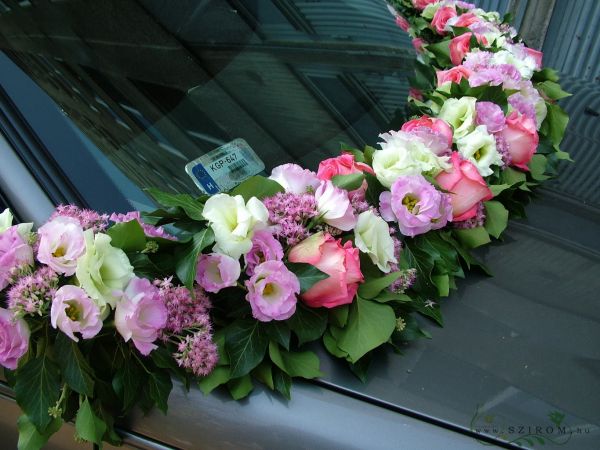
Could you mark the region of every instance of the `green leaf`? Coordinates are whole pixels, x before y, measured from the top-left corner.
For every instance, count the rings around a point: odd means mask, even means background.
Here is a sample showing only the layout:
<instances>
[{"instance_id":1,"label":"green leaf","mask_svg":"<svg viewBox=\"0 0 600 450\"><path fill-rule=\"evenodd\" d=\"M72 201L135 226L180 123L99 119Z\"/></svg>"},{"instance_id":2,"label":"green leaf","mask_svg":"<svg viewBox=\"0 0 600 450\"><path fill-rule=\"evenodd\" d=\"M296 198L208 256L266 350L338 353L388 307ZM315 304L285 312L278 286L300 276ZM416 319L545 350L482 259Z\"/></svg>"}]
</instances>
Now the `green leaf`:
<instances>
[{"instance_id":1,"label":"green leaf","mask_svg":"<svg viewBox=\"0 0 600 450\"><path fill-rule=\"evenodd\" d=\"M535 154L532 158L528 164L532 178L535 180L541 181L549 179L549 178L545 173L546 168L547 164L547 160L546 156L539 154Z\"/></svg>"},{"instance_id":2,"label":"green leaf","mask_svg":"<svg viewBox=\"0 0 600 450\"><path fill-rule=\"evenodd\" d=\"M290 352L280 349L277 343L269 342L269 355L273 363L283 371L292 377L300 377L310 379L323 376L319 369L319 360L316 354L310 351L300 352Z\"/></svg>"},{"instance_id":3,"label":"green leaf","mask_svg":"<svg viewBox=\"0 0 600 450\"><path fill-rule=\"evenodd\" d=\"M204 220L202 215L204 204L188 194L172 194L164 192L154 188L149 188L145 190L154 198L156 202L165 207L179 207L183 209L189 218L196 220Z\"/></svg>"},{"instance_id":4,"label":"green leaf","mask_svg":"<svg viewBox=\"0 0 600 450\"><path fill-rule=\"evenodd\" d=\"M396 302L399 303L410 303L413 299L409 295L387 291L384 291L379 294L372 300L374 300L380 303Z\"/></svg>"},{"instance_id":5,"label":"green leaf","mask_svg":"<svg viewBox=\"0 0 600 450\"><path fill-rule=\"evenodd\" d=\"M397 271L396 272L392 272L381 277L368 280L359 286L358 291L359 296L365 299L372 299L376 297L380 292L388 287L401 276L401 272Z\"/></svg>"},{"instance_id":6,"label":"green leaf","mask_svg":"<svg viewBox=\"0 0 600 450\"><path fill-rule=\"evenodd\" d=\"M544 123L548 124L546 128L542 127L542 129L547 130L547 134L555 146L560 145L566 129L569 119L568 114L556 104L547 104L547 115Z\"/></svg>"},{"instance_id":7,"label":"green leaf","mask_svg":"<svg viewBox=\"0 0 600 450\"><path fill-rule=\"evenodd\" d=\"M365 160L364 161L366 164L371 165L372 163L373 155L376 150L373 146L366 145L364 151Z\"/></svg>"},{"instance_id":8,"label":"green leaf","mask_svg":"<svg viewBox=\"0 0 600 450\"><path fill-rule=\"evenodd\" d=\"M367 355L362 358L354 364L350 364L350 369L355 376L363 383L367 382L368 371L371 365L372 360L371 355Z\"/></svg>"},{"instance_id":9,"label":"green leaf","mask_svg":"<svg viewBox=\"0 0 600 450\"><path fill-rule=\"evenodd\" d=\"M573 95L561 89L561 87L557 82L547 80L542 82L535 85L535 87L545 93L548 98L556 100L567 97Z\"/></svg>"},{"instance_id":10,"label":"green leaf","mask_svg":"<svg viewBox=\"0 0 600 450\"><path fill-rule=\"evenodd\" d=\"M286 399L290 400L291 398L290 392L291 386L291 377L284 372L278 369L274 369L273 378L274 385L276 390L282 394Z\"/></svg>"},{"instance_id":11,"label":"green leaf","mask_svg":"<svg viewBox=\"0 0 600 450\"><path fill-rule=\"evenodd\" d=\"M210 374L206 376L201 378L198 382L199 387L202 392L206 395L213 391L217 387L226 383L231 379L230 372L230 368L227 366L217 366Z\"/></svg>"},{"instance_id":12,"label":"green leaf","mask_svg":"<svg viewBox=\"0 0 600 450\"><path fill-rule=\"evenodd\" d=\"M277 182L265 177L257 175L246 180L229 192L231 196L242 195L246 203L250 198L255 197L260 200L274 195L280 192L284 192L284 188Z\"/></svg>"},{"instance_id":13,"label":"green leaf","mask_svg":"<svg viewBox=\"0 0 600 450\"><path fill-rule=\"evenodd\" d=\"M300 346L307 342L313 341L321 337L325 330L327 323L327 312L322 308L309 308L298 302L296 311L292 317L287 322L291 330L295 333L298 338L298 345Z\"/></svg>"},{"instance_id":14,"label":"green leaf","mask_svg":"<svg viewBox=\"0 0 600 450\"><path fill-rule=\"evenodd\" d=\"M70 388L80 394L92 397L94 393L94 374L93 370L79 349L77 343L61 332L58 332L55 344L55 355L64 379Z\"/></svg>"},{"instance_id":15,"label":"green leaf","mask_svg":"<svg viewBox=\"0 0 600 450\"><path fill-rule=\"evenodd\" d=\"M167 414L168 406L168 399L173 386L171 378L168 371L164 370L152 370L149 374L147 386L150 397L164 414Z\"/></svg>"},{"instance_id":16,"label":"green leaf","mask_svg":"<svg viewBox=\"0 0 600 450\"><path fill-rule=\"evenodd\" d=\"M368 352L387 342L395 328L396 324L396 318L393 310L390 306L362 299L359 295L351 305L349 312L348 322L345 328L341 332L336 344L340 349L348 353L348 360L353 363L357 361Z\"/></svg>"},{"instance_id":17,"label":"green leaf","mask_svg":"<svg viewBox=\"0 0 600 450\"><path fill-rule=\"evenodd\" d=\"M48 409L56 404L59 398L61 386L61 381L59 367L45 355L31 359L22 367L18 369L15 387L16 400L23 411L29 418L39 432L43 433L52 420L48 413Z\"/></svg>"},{"instance_id":18,"label":"green leaf","mask_svg":"<svg viewBox=\"0 0 600 450\"><path fill-rule=\"evenodd\" d=\"M341 143L341 151L344 153L349 153L353 155L355 161L358 162L364 163L365 161L365 156L363 152L362 151L355 148L352 148L343 143Z\"/></svg>"},{"instance_id":19,"label":"green leaf","mask_svg":"<svg viewBox=\"0 0 600 450\"><path fill-rule=\"evenodd\" d=\"M21 415L17 421L17 425L19 434L18 443L18 450L37 450L43 448L52 434L56 433L61 427L63 423L63 420L59 418L53 419L46 429L44 433L39 433L33 423L29 419L27 415Z\"/></svg>"},{"instance_id":20,"label":"green leaf","mask_svg":"<svg viewBox=\"0 0 600 450\"><path fill-rule=\"evenodd\" d=\"M545 68L541 70L534 72L532 77L532 81L537 82L542 82L547 80L555 82L559 81L559 77L556 70L549 68Z\"/></svg>"},{"instance_id":21,"label":"green leaf","mask_svg":"<svg viewBox=\"0 0 600 450\"><path fill-rule=\"evenodd\" d=\"M101 445L103 436L107 428L105 422L97 416L92 409L92 407L87 397L80 406L76 417L75 426L77 434L83 439L96 444Z\"/></svg>"},{"instance_id":22,"label":"green leaf","mask_svg":"<svg viewBox=\"0 0 600 450\"><path fill-rule=\"evenodd\" d=\"M340 328L342 328L346 325L348 317L349 311L349 305L343 305L335 307L329 310L329 319L331 323Z\"/></svg>"},{"instance_id":23,"label":"green leaf","mask_svg":"<svg viewBox=\"0 0 600 450\"><path fill-rule=\"evenodd\" d=\"M177 263L176 264L176 272L178 277L185 286L191 290L193 287L193 283L196 276L196 271L199 254L207 247L214 242L214 234L211 228L207 228L193 235L193 240L189 243L176 250Z\"/></svg>"},{"instance_id":24,"label":"green leaf","mask_svg":"<svg viewBox=\"0 0 600 450\"><path fill-rule=\"evenodd\" d=\"M134 358L130 357L124 360L122 365L117 370L112 380L112 386L114 391L123 403L123 412L129 411L134 405L138 397L140 390L146 381L146 373L135 360Z\"/></svg>"},{"instance_id":25,"label":"green leaf","mask_svg":"<svg viewBox=\"0 0 600 450\"><path fill-rule=\"evenodd\" d=\"M339 188L349 191L353 191L359 188L364 180L364 176L362 172L345 175L335 175L331 180L334 185Z\"/></svg>"},{"instance_id":26,"label":"green leaf","mask_svg":"<svg viewBox=\"0 0 600 450\"><path fill-rule=\"evenodd\" d=\"M126 252L143 251L146 245L146 238L143 230L140 224L135 220L127 222L117 223L113 225L107 230L107 234L111 237L111 245L121 249Z\"/></svg>"},{"instance_id":27,"label":"green leaf","mask_svg":"<svg viewBox=\"0 0 600 450\"><path fill-rule=\"evenodd\" d=\"M501 178L503 183L508 185L512 187L513 185L525 183L526 179L526 173L516 170L512 168L508 167L503 171L501 173Z\"/></svg>"},{"instance_id":28,"label":"green leaf","mask_svg":"<svg viewBox=\"0 0 600 450\"><path fill-rule=\"evenodd\" d=\"M451 64L450 56L450 52L449 48L450 40L445 40L438 43L432 44L428 44L425 46L426 50L427 50L434 54L437 60L440 67L443 67Z\"/></svg>"},{"instance_id":29,"label":"green leaf","mask_svg":"<svg viewBox=\"0 0 600 450\"><path fill-rule=\"evenodd\" d=\"M438 289L438 293L440 297L447 297L449 294L450 282L448 274L441 275L432 275L432 280Z\"/></svg>"},{"instance_id":30,"label":"green leaf","mask_svg":"<svg viewBox=\"0 0 600 450\"><path fill-rule=\"evenodd\" d=\"M272 390L276 389L274 386L272 364L268 361L264 361L254 369L252 373L254 377L267 386Z\"/></svg>"},{"instance_id":31,"label":"green leaf","mask_svg":"<svg viewBox=\"0 0 600 450\"><path fill-rule=\"evenodd\" d=\"M260 322L253 319L242 319L235 322L229 326L226 332L226 351L230 360L231 370L231 378L237 378L247 374L259 364L263 359L269 342L269 338Z\"/></svg>"},{"instance_id":32,"label":"green leaf","mask_svg":"<svg viewBox=\"0 0 600 450\"><path fill-rule=\"evenodd\" d=\"M250 374L245 376L230 380L227 384L227 386L231 395L234 400L239 400L249 395L254 388Z\"/></svg>"},{"instance_id":33,"label":"green leaf","mask_svg":"<svg viewBox=\"0 0 600 450\"><path fill-rule=\"evenodd\" d=\"M330 331L331 327L323 334L323 343L327 351L334 356L338 358L348 358L348 353L340 349L337 345L337 340Z\"/></svg>"},{"instance_id":34,"label":"green leaf","mask_svg":"<svg viewBox=\"0 0 600 450\"><path fill-rule=\"evenodd\" d=\"M486 213L486 217L484 225L486 232L498 239L507 226L509 213L503 205L503 204L497 201L488 201L484 203Z\"/></svg>"},{"instance_id":35,"label":"green leaf","mask_svg":"<svg viewBox=\"0 0 600 450\"><path fill-rule=\"evenodd\" d=\"M494 197L498 196L499 194L505 190L510 188L512 186L509 184L502 184L498 185L489 185L489 187Z\"/></svg>"},{"instance_id":36,"label":"green leaf","mask_svg":"<svg viewBox=\"0 0 600 450\"><path fill-rule=\"evenodd\" d=\"M286 324L279 321L273 321L266 324L265 329L269 339L278 343L288 350L289 350L291 333L290 330Z\"/></svg>"},{"instance_id":37,"label":"green leaf","mask_svg":"<svg viewBox=\"0 0 600 450\"><path fill-rule=\"evenodd\" d=\"M453 230L458 240L465 246L470 249L475 248L488 243L491 242L490 238L488 233L484 227L477 227L469 229L457 229Z\"/></svg>"},{"instance_id":38,"label":"green leaf","mask_svg":"<svg viewBox=\"0 0 600 450\"><path fill-rule=\"evenodd\" d=\"M321 271L314 266L306 263L291 263L289 262L285 264L287 268L296 275L300 283L301 293L304 293L319 281L328 278L327 274Z\"/></svg>"}]
</instances>

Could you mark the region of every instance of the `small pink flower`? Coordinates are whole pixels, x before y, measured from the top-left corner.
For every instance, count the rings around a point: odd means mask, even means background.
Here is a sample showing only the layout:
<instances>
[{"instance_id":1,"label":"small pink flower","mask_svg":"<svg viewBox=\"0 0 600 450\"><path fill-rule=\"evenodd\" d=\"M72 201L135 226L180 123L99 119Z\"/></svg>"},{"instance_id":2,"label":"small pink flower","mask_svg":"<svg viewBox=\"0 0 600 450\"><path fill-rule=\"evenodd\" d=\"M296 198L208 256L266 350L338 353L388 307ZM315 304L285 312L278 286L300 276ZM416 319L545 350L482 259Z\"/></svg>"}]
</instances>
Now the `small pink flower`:
<instances>
[{"instance_id":1,"label":"small pink flower","mask_svg":"<svg viewBox=\"0 0 600 450\"><path fill-rule=\"evenodd\" d=\"M47 265L56 272L68 276L72 276L75 272L78 258L85 252L85 241L82 227L79 221L71 217L65 216L58 216L45 224L38 230L39 242L39 247L37 253L37 259L42 263Z\"/></svg>"},{"instance_id":2,"label":"small pink flower","mask_svg":"<svg viewBox=\"0 0 600 450\"><path fill-rule=\"evenodd\" d=\"M424 99L422 92L420 89L412 87L410 87L408 93L409 97L413 98L419 101L423 101Z\"/></svg>"},{"instance_id":3,"label":"small pink flower","mask_svg":"<svg viewBox=\"0 0 600 450\"><path fill-rule=\"evenodd\" d=\"M213 253L209 254L202 254L198 260L196 280L201 287L208 292L217 293L222 289L228 287L235 286L240 275L241 271L240 265L238 260L226 255L218 253Z\"/></svg>"},{"instance_id":4,"label":"small pink flower","mask_svg":"<svg viewBox=\"0 0 600 450\"><path fill-rule=\"evenodd\" d=\"M462 79L468 79L471 75L471 71L463 66L464 65L460 65L447 70L440 70L436 72L437 80L437 85L438 87L448 82L459 84Z\"/></svg>"},{"instance_id":5,"label":"small pink flower","mask_svg":"<svg viewBox=\"0 0 600 450\"><path fill-rule=\"evenodd\" d=\"M408 32L410 28L410 24L406 18L400 15L396 15L396 25L401 28L404 32Z\"/></svg>"},{"instance_id":6,"label":"small pink flower","mask_svg":"<svg viewBox=\"0 0 600 450\"><path fill-rule=\"evenodd\" d=\"M50 313L51 323L52 326L59 329L77 343L79 339L73 333L80 332L83 339L89 339L97 335L101 329L103 324L100 309L84 290L79 287L71 285L65 285L58 289L55 294L53 299Z\"/></svg>"},{"instance_id":7,"label":"small pink flower","mask_svg":"<svg viewBox=\"0 0 600 450\"><path fill-rule=\"evenodd\" d=\"M493 195L486 183L481 176L476 166L469 161L463 160L458 152L453 152L450 160L452 167L450 170L442 172L435 179L443 189L451 192L451 200L453 217L453 221L462 221L474 217L477 213L478 204L482 201L486 201L492 199Z\"/></svg>"},{"instance_id":8,"label":"small pink flower","mask_svg":"<svg viewBox=\"0 0 600 450\"><path fill-rule=\"evenodd\" d=\"M130 339L141 354L146 356L157 347L153 342L157 339L161 330L165 327L167 320L167 309L159 295L159 290L149 280L135 277L129 283L116 305L115 314L115 327L127 343Z\"/></svg>"},{"instance_id":9,"label":"small pink flower","mask_svg":"<svg viewBox=\"0 0 600 450\"><path fill-rule=\"evenodd\" d=\"M337 240L327 233L320 232L313 235L291 249L288 258L290 262L301 262L310 264L330 276L316 283L301 296L302 301L312 308L322 307L331 308L352 302L359 285L364 279L360 269L359 250L353 247L351 241L347 241L343 246L340 239Z\"/></svg>"},{"instance_id":10,"label":"small pink flower","mask_svg":"<svg viewBox=\"0 0 600 450\"><path fill-rule=\"evenodd\" d=\"M446 33L445 27L447 22L452 18L457 16L456 10L454 6L442 6L436 11L432 20L431 25L439 35L445 35Z\"/></svg>"},{"instance_id":11,"label":"small pink flower","mask_svg":"<svg viewBox=\"0 0 600 450\"><path fill-rule=\"evenodd\" d=\"M500 132L507 144L512 163L510 164L526 171L530 171L527 165L536 151L539 141L539 137L536 128L535 120L531 118L514 111L506 118L506 127Z\"/></svg>"},{"instance_id":12,"label":"small pink flower","mask_svg":"<svg viewBox=\"0 0 600 450\"><path fill-rule=\"evenodd\" d=\"M413 40L412 38L412 43L413 47L417 53L418 54L420 54L424 52L424 47L426 43L425 39L419 38L414 38Z\"/></svg>"},{"instance_id":13,"label":"small pink flower","mask_svg":"<svg viewBox=\"0 0 600 450\"><path fill-rule=\"evenodd\" d=\"M424 10L427 5L435 3L439 1L440 0L412 0L412 3L414 7L418 10Z\"/></svg>"},{"instance_id":14,"label":"small pink flower","mask_svg":"<svg viewBox=\"0 0 600 450\"><path fill-rule=\"evenodd\" d=\"M245 282L248 292L246 298L251 305L253 317L260 321L265 322L273 320L285 320L292 316L296 310L297 296L300 292L300 285L297 277L286 268L285 264L281 261L267 261L255 267L254 272L250 279Z\"/></svg>"},{"instance_id":15,"label":"small pink flower","mask_svg":"<svg viewBox=\"0 0 600 450\"><path fill-rule=\"evenodd\" d=\"M12 370L16 369L20 358L27 352L29 344L30 330L24 319L15 319L12 313L4 308L0 308L0 365Z\"/></svg>"},{"instance_id":16,"label":"small pink flower","mask_svg":"<svg viewBox=\"0 0 600 450\"><path fill-rule=\"evenodd\" d=\"M13 270L21 266L31 266L34 262L33 255L33 251L30 245L23 239L18 230L18 225L10 227L0 234L0 290L4 289L8 284Z\"/></svg>"},{"instance_id":17,"label":"small pink flower","mask_svg":"<svg viewBox=\"0 0 600 450\"><path fill-rule=\"evenodd\" d=\"M296 164L289 163L278 166L273 169L269 178L279 183L287 193L300 194L306 193L308 191L314 191L319 184L319 180L315 173Z\"/></svg>"},{"instance_id":18,"label":"small pink flower","mask_svg":"<svg viewBox=\"0 0 600 450\"><path fill-rule=\"evenodd\" d=\"M244 257L246 265L246 275L252 275L255 267L265 261L274 260L282 261L284 255L282 247L278 240L274 238L271 232L267 230L260 230L255 232L252 238L252 248Z\"/></svg>"}]
</instances>

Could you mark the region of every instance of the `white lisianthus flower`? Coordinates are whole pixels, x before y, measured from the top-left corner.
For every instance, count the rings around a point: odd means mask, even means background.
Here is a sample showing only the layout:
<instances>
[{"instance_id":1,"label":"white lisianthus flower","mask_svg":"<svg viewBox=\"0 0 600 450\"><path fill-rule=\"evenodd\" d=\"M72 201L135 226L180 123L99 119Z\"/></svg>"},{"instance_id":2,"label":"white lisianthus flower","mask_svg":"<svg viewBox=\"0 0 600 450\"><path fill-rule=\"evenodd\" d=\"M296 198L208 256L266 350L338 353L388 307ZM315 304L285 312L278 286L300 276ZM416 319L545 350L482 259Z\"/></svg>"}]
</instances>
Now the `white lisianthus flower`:
<instances>
[{"instance_id":1,"label":"white lisianthus flower","mask_svg":"<svg viewBox=\"0 0 600 450\"><path fill-rule=\"evenodd\" d=\"M453 134L455 141L471 132L475 128L476 108L476 104L477 98L466 96L459 99L453 98L446 100L442 106L438 117L445 120L447 122L455 129Z\"/></svg>"},{"instance_id":2,"label":"white lisianthus flower","mask_svg":"<svg viewBox=\"0 0 600 450\"><path fill-rule=\"evenodd\" d=\"M249 252L252 247L252 239L255 229L265 228L268 218L268 211L262 202L255 197L250 198L246 203L241 195L231 196L227 194L217 194L207 200L203 212L203 216L209 223L215 235L215 241L214 252L225 254L235 259Z\"/></svg>"},{"instance_id":3,"label":"white lisianthus flower","mask_svg":"<svg viewBox=\"0 0 600 450\"><path fill-rule=\"evenodd\" d=\"M85 253L78 258L75 273L78 281L89 297L93 299L96 305L101 308L104 318L108 313L108 307L114 308L122 290L123 290L134 275L132 266L124 251L110 245L111 237L102 233L94 234L92 229L84 230L85 248Z\"/></svg>"},{"instance_id":4,"label":"white lisianthus flower","mask_svg":"<svg viewBox=\"0 0 600 450\"><path fill-rule=\"evenodd\" d=\"M386 141L380 144L381 150L374 152L372 166L377 178L385 187L390 188L393 183L399 176L410 175L425 174L435 176L442 171L450 168L447 156L438 156L429 148L418 137L402 131L391 131L380 135Z\"/></svg>"},{"instance_id":5,"label":"white lisianthus flower","mask_svg":"<svg viewBox=\"0 0 600 450\"><path fill-rule=\"evenodd\" d=\"M476 16L485 21L495 23L499 23L501 22L499 13L495 11L486 11L480 8L475 8L468 11L474 14Z\"/></svg>"},{"instance_id":6,"label":"white lisianthus flower","mask_svg":"<svg viewBox=\"0 0 600 450\"><path fill-rule=\"evenodd\" d=\"M477 168L480 174L485 177L493 173L490 165L502 165L502 160L501 156L497 150L495 138L488 133L485 125L479 125L474 131L463 137L457 140L457 145L459 153L466 159L472 162Z\"/></svg>"},{"instance_id":7,"label":"white lisianthus flower","mask_svg":"<svg viewBox=\"0 0 600 450\"><path fill-rule=\"evenodd\" d=\"M360 214L354 231L355 235L355 245L361 252L366 253L382 272L389 273L391 269L390 264L398 262L394 255L394 243L390 233L389 227L385 220L374 214L370 209Z\"/></svg>"},{"instance_id":8,"label":"white lisianthus flower","mask_svg":"<svg viewBox=\"0 0 600 450\"><path fill-rule=\"evenodd\" d=\"M506 50L502 50L496 53L494 53L491 59L491 65L510 64L515 66L520 73L522 77L528 80L531 79L536 68L536 62L534 58L530 56L518 46L506 45Z\"/></svg>"},{"instance_id":9,"label":"white lisianthus flower","mask_svg":"<svg viewBox=\"0 0 600 450\"><path fill-rule=\"evenodd\" d=\"M11 212L7 207L0 215L0 233L4 232L5 231L10 227L12 226L13 218L13 216Z\"/></svg>"},{"instance_id":10,"label":"white lisianthus flower","mask_svg":"<svg viewBox=\"0 0 600 450\"><path fill-rule=\"evenodd\" d=\"M321 216L323 221L328 224L344 231L350 231L355 225L357 220L348 196L348 192L333 185L331 181L327 180L323 180L317 188L315 192L315 199L318 211Z\"/></svg>"}]
</instances>

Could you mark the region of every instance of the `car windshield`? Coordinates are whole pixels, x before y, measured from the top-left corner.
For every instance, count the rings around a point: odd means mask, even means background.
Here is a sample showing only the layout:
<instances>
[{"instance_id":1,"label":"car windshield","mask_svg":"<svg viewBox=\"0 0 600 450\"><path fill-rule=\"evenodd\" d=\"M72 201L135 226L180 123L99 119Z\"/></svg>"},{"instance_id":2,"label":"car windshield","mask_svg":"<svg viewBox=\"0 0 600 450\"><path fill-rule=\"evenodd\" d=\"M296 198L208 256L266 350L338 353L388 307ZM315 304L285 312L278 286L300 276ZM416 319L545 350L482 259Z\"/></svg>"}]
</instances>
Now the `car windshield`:
<instances>
[{"instance_id":1,"label":"car windshield","mask_svg":"<svg viewBox=\"0 0 600 450\"><path fill-rule=\"evenodd\" d=\"M202 193L185 169L186 164L222 146L242 138L259 158L254 167L240 167L242 179L258 167L268 173L275 166L291 161L315 170L320 160L337 155L342 147L378 146L379 134L402 124L415 55L409 38L395 23L383 0L211 0L173 3L165 0L41 1L4 0L0 2L0 65L4 88L27 116L33 128L53 142L45 146L52 160L89 206L101 210L151 209L153 205L143 189L153 187L176 193ZM600 106L596 82L585 76L565 78L564 89L581 94L563 103L573 120L563 145L579 163L563 169L560 180L544 190L541 203L532 206L530 223L512 226L503 245L482 256L497 278L470 277L445 306L447 329L430 326L434 339L413 344L403 357L379 354L366 385L354 378L342 364L323 358L326 376L321 382L389 407L415 411L468 429L482 417L510 417L516 425L545 425L554 409L566 413L566 424L592 425L598 439L600 389L598 385L598 306L600 246L597 229L600 195L596 172L598 153L588 150L598 145L597 117ZM561 18L570 14L571 1L557 1L544 53L552 58L546 65L561 63ZM48 105L44 112L39 95L34 103L14 92L32 93L42 90ZM505 13L509 2L479 1L480 6ZM50 123L46 111L60 111L62 123ZM585 438L594 439L587 433L572 448L584 448ZM555 261L565 261L559 269Z\"/></svg>"}]
</instances>

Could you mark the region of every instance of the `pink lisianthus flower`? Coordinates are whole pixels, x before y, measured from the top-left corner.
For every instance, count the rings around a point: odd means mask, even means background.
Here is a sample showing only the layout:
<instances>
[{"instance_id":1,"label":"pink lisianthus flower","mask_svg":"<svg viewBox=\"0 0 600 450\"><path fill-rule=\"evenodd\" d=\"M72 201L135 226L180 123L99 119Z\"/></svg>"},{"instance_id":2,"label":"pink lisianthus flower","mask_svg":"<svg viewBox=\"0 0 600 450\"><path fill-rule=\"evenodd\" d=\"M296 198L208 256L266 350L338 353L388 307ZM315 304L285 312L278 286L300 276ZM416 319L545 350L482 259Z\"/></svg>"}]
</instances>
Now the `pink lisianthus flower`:
<instances>
[{"instance_id":1,"label":"pink lisianthus flower","mask_svg":"<svg viewBox=\"0 0 600 450\"><path fill-rule=\"evenodd\" d=\"M527 165L536 151L539 141L539 137L536 128L536 121L515 111L513 111L506 119L506 127L501 131L501 135L506 142L512 165L526 171L530 171Z\"/></svg>"},{"instance_id":2,"label":"pink lisianthus flower","mask_svg":"<svg viewBox=\"0 0 600 450\"><path fill-rule=\"evenodd\" d=\"M453 222L461 221L473 218L477 213L478 204L482 201L486 201L492 199L493 195L485 181L483 179L475 165L469 161L463 160L458 152L453 152L450 161L452 165L451 169L441 172L436 178L436 180L442 188L450 192L452 208Z\"/></svg>"},{"instance_id":3,"label":"pink lisianthus flower","mask_svg":"<svg viewBox=\"0 0 600 450\"><path fill-rule=\"evenodd\" d=\"M419 118L408 121L402 125L401 130L419 137L436 155L440 156L449 151L452 145L453 135L452 129L449 124L442 119L436 118L432 118L426 115L424 115ZM430 135L429 139L424 139L423 131L428 131ZM432 136L441 141L436 143L432 142Z\"/></svg>"},{"instance_id":4,"label":"pink lisianthus flower","mask_svg":"<svg viewBox=\"0 0 600 450\"><path fill-rule=\"evenodd\" d=\"M260 230L255 232L252 238L252 248L244 257L246 265L246 274L250 276L253 272L255 267L263 262L272 260L281 261L284 254L283 249L279 241L275 239L270 231L266 230Z\"/></svg>"},{"instance_id":5,"label":"pink lisianthus flower","mask_svg":"<svg viewBox=\"0 0 600 450\"><path fill-rule=\"evenodd\" d=\"M222 289L229 287L235 286L241 273L239 261L227 255L219 253L213 253L209 254L204 254L200 255L197 266L196 281L206 292L217 293Z\"/></svg>"},{"instance_id":6,"label":"pink lisianthus flower","mask_svg":"<svg viewBox=\"0 0 600 450\"><path fill-rule=\"evenodd\" d=\"M353 247L351 241L341 244L341 239L335 239L327 233L320 232L311 236L294 247L290 250L288 258L290 262L297 262L310 264L328 275L328 278L318 281L311 288L301 295L301 300L309 306L315 308L322 307L331 308L352 302L359 285L364 279L360 269L359 250Z\"/></svg>"},{"instance_id":7,"label":"pink lisianthus flower","mask_svg":"<svg viewBox=\"0 0 600 450\"><path fill-rule=\"evenodd\" d=\"M167 309L159 295L159 290L149 280L135 277L129 283L116 305L115 314L115 327L127 343L130 339L141 354L145 356L158 347L154 344L161 330L165 327L167 320Z\"/></svg>"},{"instance_id":8,"label":"pink lisianthus flower","mask_svg":"<svg viewBox=\"0 0 600 450\"><path fill-rule=\"evenodd\" d=\"M74 275L77 264L77 260L85 251L85 241L82 227L79 221L74 218L66 216L58 216L51 220L38 229L39 243L37 254L37 260L51 268L56 272L68 276Z\"/></svg>"},{"instance_id":9,"label":"pink lisianthus flower","mask_svg":"<svg viewBox=\"0 0 600 450\"><path fill-rule=\"evenodd\" d=\"M269 179L273 180L280 184L287 193L300 194L315 190L319 184L320 181L315 173L296 164L287 163L273 168Z\"/></svg>"},{"instance_id":10,"label":"pink lisianthus flower","mask_svg":"<svg viewBox=\"0 0 600 450\"><path fill-rule=\"evenodd\" d=\"M420 54L424 52L424 46L426 45L426 41L424 39L420 38L415 38L411 40L413 47L417 53L418 54Z\"/></svg>"},{"instance_id":11,"label":"pink lisianthus flower","mask_svg":"<svg viewBox=\"0 0 600 450\"><path fill-rule=\"evenodd\" d=\"M315 198L318 211L325 223L344 231L348 231L352 229L356 223L357 219L354 213L347 191L336 187L330 180L323 180L317 188L315 192Z\"/></svg>"},{"instance_id":12,"label":"pink lisianthus flower","mask_svg":"<svg viewBox=\"0 0 600 450\"><path fill-rule=\"evenodd\" d=\"M100 309L92 299L88 296L84 290L79 287L71 285L65 285L57 290L52 301L51 311L50 312L51 324L53 328L58 328L75 342L79 340L74 333L80 333L83 339L89 339L97 335L102 328L103 323L101 317L101 313Z\"/></svg>"},{"instance_id":13,"label":"pink lisianthus flower","mask_svg":"<svg viewBox=\"0 0 600 450\"><path fill-rule=\"evenodd\" d=\"M446 6L439 7L435 13L431 22L431 27L440 35L444 35L447 33L446 29L446 25L449 20L457 16L456 8L452 5Z\"/></svg>"},{"instance_id":14,"label":"pink lisianthus flower","mask_svg":"<svg viewBox=\"0 0 600 450\"><path fill-rule=\"evenodd\" d=\"M390 191L383 192L380 196L380 207L381 217L387 221L397 221L401 234L412 237L428 232L433 229L443 228L452 218L452 210L449 196L439 191L421 175L400 176L392 185Z\"/></svg>"},{"instance_id":15,"label":"pink lisianthus flower","mask_svg":"<svg viewBox=\"0 0 600 450\"><path fill-rule=\"evenodd\" d=\"M463 78L468 79L471 75L471 71L463 66L464 65L460 65L447 70L440 70L436 72L437 82L437 86L439 87L448 82L459 84Z\"/></svg>"},{"instance_id":16,"label":"pink lisianthus flower","mask_svg":"<svg viewBox=\"0 0 600 450\"><path fill-rule=\"evenodd\" d=\"M22 266L30 266L34 264L33 251L31 247L23 238L19 232L18 224L10 227L0 234L0 290L4 289L9 283L13 270Z\"/></svg>"},{"instance_id":17,"label":"pink lisianthus flower","mask_svg":"<svg viewBox=\"0 0 600 450\"><path fill-rule=\"evenodd\" d=\"M504 113L500 107L496 103L484 101L478 101L476 104L476 123L479 125L485 125L488 133L496 133L502 130L505 125L505 118Z\"/></svg>"},{"instance_id":18,"label":"pink lisianthus flower","mask_svg":"<svg viewBox=\"0 0 600 450\"><path fill-rule=\"evenodd\" d=\"M285 320L292 316L296 310L297 296L300 292L300 284L296 275L289 271L282 261L275 261L274 260L264 262L255 267L254 272L250 278L245 282L248 292L246 298L251 305L253 317L260 321L265 322L273 320Z\"/></svg>"},{"instance_id":19,"label":"pink lisianthus flower","mask_svg":"<svg viewBox=\"0 0 600 450\"><path fill-rule=\"evenodd\" d=\"M16 319L11 312L3 308L0 308L0 365L14 371L17 367L19 359L27 352L29 344L30 330L25 320L21 319Z\"/></svg>"}]
</instances>

